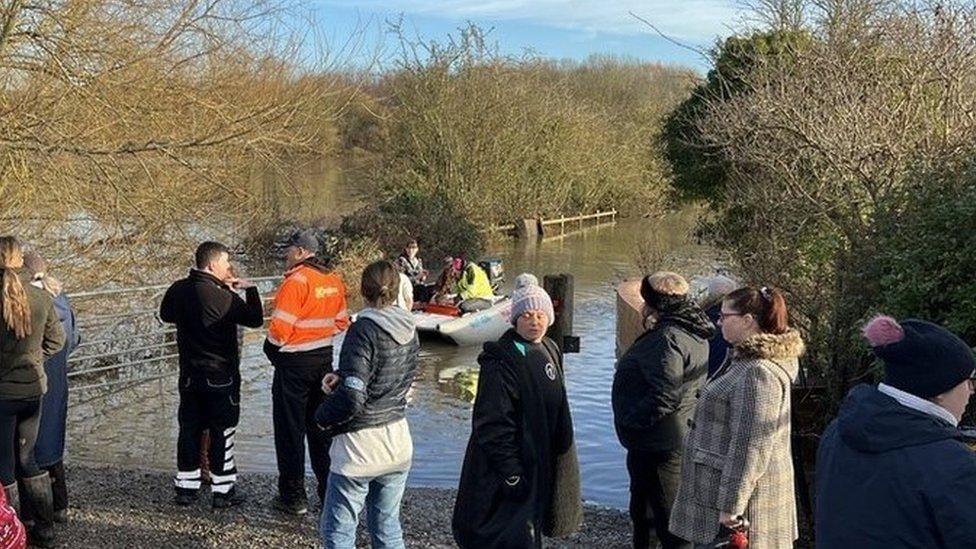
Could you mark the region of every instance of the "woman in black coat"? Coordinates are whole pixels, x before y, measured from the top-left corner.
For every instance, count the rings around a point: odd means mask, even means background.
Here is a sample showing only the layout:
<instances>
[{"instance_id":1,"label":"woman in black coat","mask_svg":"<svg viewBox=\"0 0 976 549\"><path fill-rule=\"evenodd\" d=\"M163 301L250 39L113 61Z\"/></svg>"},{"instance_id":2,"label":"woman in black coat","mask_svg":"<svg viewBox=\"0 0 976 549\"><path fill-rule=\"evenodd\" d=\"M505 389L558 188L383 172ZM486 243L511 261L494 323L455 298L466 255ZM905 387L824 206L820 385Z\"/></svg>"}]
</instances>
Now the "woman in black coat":
<instances>
[{"instance_id":1,"label":"woman in black coat","mask_svg":"<svg viewBox=\"0 0 976 549\"><path fill-rule=\"evenodd\" d=\"M620 442L627 450L627 468L630 478L630 513L633 526L633 548L648 549L655 537L663 549L688 549L692 544L668 532L668 518L680 484L683 449L696 404L698 392L705 380L709 361L709 341L716 328L688 295L688 284L679 274L668 272L658 272L644 278L641 284L641 295L645 302L644 315L655 323L638 338L617 363L611 395L615 426Z\"/></svg>"},{"instance_id":2,"label":"woman in black coat","mask_svg":"<svg viewBox=\"0 0 976 549\"><path fill-rule=\"evenodd\" d=\"M543 534L554 537L568 535L578 527L581 512L578 467L573 439L573 427L565 389L561 352L544 334L553 321L552 299L536 284L527 284L514 291L511 317L514 327L497 342L487 343L478 359L481 369L472 422L472 431L463 465L453 520L454 538L461 548L498 549L541 548Z\"/></svg>"}]
</instances>

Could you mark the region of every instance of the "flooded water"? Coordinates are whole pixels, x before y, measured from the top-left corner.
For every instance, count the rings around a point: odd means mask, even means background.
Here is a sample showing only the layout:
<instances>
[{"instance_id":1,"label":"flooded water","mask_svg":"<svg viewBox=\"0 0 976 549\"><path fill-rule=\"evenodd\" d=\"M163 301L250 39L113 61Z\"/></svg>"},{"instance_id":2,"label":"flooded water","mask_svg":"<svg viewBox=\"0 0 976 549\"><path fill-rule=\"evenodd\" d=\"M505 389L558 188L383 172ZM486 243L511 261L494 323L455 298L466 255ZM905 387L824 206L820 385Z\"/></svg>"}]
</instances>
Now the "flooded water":
<instances>
[{"instance_id":1,"label":"flooded water","mask_svg":"<svg viewBox=\"0 0 976 549\"><path fill-rule=\"evenodd\" d=\"M624 455L613 429L610 394L614 366L615 324L615 283L637 274L632 258L638 242L648 230L672 230L666 223L651 225L633 221L588 230L578 235L532 245L510 241L500 243L492 253L504 260L509 285L518 273L528 271L541 276L548 273L571 273L575 280L574 334L581 336L581 353L566 355L566 375L582 472L584 498L591 502L625 509L628 493ZM171 377L112 395L107 399L72 406L69 439L70 459L168 470L174 467L177 425L175 380ZM409 484L417 486L455 487L470 427L471 407L453 383L439 381L446 370L476 367L477 347L460 348L437 342L425 342L421 352L421 377L416 386L414 400L408 416L416 451ZM241 471L275 472L271 414L271 369L261 356L255 356L242 367L243 378L241 425L238 429L237 460ZM676 257L696 257L704 253L700 247L670 244L676 248L665 251ZM244 355L260 355L260 346L256 341L248 345Z\"/></svg>"}]
</instances>

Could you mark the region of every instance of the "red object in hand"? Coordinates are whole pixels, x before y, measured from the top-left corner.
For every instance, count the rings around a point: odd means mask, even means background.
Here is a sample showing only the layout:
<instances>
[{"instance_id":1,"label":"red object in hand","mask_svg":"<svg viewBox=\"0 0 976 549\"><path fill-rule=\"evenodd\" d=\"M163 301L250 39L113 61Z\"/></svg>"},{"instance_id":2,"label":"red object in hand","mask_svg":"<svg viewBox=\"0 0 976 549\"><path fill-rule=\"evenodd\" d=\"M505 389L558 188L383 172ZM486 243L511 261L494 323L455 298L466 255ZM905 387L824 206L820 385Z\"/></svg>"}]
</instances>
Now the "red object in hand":
<instances>
[{"instance_id":1,"label":"red object in hand","mask_svg":"<svg viewBox=\"0 0 976 549\"><path fill-rule=\"evenodd\" d=\"M0 487L0 549L25 549L27 545L26 532L25 528L12 507L8 504L4 490Z\"/></svg>"},{"instance_id":2,"label":"red object in hand","mask_svg":"<svg viewBox=\"0 0 976 549\"><path fill-rule=\"evenodd\" d=\"M741 531L735 531L731 536L729 542L729 547L733 549L746 549L748 546L748 538L745 532Z\"/></svg>"}]
</instances>

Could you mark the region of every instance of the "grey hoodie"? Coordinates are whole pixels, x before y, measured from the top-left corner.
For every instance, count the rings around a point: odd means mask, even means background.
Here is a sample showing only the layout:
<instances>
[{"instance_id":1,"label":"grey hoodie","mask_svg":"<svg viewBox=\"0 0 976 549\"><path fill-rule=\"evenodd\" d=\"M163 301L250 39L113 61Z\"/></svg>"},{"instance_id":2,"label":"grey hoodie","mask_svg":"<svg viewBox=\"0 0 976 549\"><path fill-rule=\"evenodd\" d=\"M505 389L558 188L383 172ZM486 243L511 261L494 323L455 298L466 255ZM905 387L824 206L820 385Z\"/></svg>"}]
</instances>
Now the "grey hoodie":
<instances>
[{"instance_id":1,"label":"grey hoodie","mask_svg":"<svg viewBox=\"0 0 976 549\"><path fill-rule=\"evenodd\" d=\"M379 309L368 307L360 311L357 315L356 320L367 319L376 323L379 327L393 338L398 344L403 345L409 342L413 339L416 329L416 325L412 313L393 305Z\"/></svg>"}]
</instances>

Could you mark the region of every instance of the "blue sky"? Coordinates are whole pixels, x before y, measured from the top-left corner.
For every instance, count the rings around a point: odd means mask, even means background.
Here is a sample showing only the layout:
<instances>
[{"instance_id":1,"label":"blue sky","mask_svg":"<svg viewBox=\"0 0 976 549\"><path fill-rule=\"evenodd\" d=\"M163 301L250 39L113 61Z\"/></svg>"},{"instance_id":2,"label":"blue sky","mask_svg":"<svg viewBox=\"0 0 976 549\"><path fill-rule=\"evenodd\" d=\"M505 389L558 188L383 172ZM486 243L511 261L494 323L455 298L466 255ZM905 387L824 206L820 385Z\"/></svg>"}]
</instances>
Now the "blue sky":
<instances>
[{"instance_id":1,"label":"blue sky","mask_svg":"<svg viewBox=\"0 0 976 549\"><path fill-rule=\"evenodd\" d=\"M388 56L394 45L389 37L384 38L385 21L395 20L402 15L405 28L425 39L441 40L470 21L492 31L490 35L504 53L516 54L529 49L544 57L582 59L592 54L612 54L690 66L707 71L707 61L694 52L672 43L632 16L631 12L649 21L674 40L701 49L709 48L717 37L726 36L742 22L733 0L453 0L311 0L318 30L329 38L334 49L342 48L353 32L360 28L355 49L360 56L366 57L376 50L377 44L385 44Z\"/></svg>"}]
</instances>

